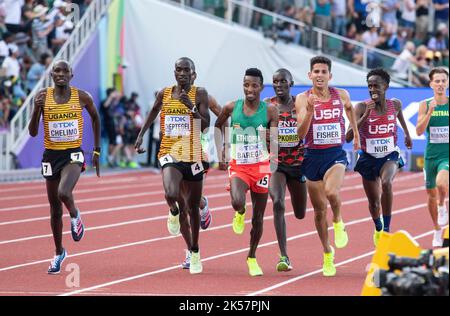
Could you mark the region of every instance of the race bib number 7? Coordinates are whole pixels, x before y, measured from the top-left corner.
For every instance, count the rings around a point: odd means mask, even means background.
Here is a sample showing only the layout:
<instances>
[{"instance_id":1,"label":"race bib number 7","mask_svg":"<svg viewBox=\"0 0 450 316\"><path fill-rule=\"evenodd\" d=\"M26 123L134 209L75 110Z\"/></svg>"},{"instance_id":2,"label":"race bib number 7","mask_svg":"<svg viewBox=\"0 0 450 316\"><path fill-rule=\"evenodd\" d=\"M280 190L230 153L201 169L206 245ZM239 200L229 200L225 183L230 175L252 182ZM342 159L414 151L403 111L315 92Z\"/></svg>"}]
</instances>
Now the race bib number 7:
<instances>
[{"instance_id":1,"label":"race bib number 7","mask_svg":"<svg viewBox=\"0 0 450 316\"><path fill-rule=\"evenodd\" d=\"M42 165L42 174L45 176L51 176L53 175L52 170L51 164L47 162L43 162Z\"/></svg>"},{"instance_id":2,"label":"race bib number 7","mask_svg":"<svg viewBox=\"0 0 450 316\"><path fill-rule=\"evenodd\" d=\"M76 153L71 153L71 162L74 163L84 163L84 156L82 152L74 152Z\"/></svg>"}]
</instances>

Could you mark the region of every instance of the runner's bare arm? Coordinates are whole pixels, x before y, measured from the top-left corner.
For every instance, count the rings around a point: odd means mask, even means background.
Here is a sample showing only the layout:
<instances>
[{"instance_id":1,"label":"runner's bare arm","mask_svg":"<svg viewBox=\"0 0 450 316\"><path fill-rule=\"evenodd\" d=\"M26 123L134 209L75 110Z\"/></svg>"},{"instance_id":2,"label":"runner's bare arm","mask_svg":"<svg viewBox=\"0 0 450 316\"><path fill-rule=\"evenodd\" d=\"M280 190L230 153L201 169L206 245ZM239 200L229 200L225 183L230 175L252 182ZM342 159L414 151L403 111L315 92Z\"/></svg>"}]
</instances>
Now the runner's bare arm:
<instances>
[{"instance_id":1,"label":"runner's bare arm","mask_svg":"<svg viewBox=\"0 0 450 316\"><path fill-rule=\"evenodd\" d=\"M100 118L92 97L90 94L82 90L79 90L79 95L82 106L84 106L88 112L91 118L93 133L94 131L94 148L100 148L100 144L101 128ZM100 176L100 168L99 157L100 151L95 151L93 155L92 161L93 165L96 169L96 173L99 178Z\"/></svg>"},{"instance_id":2,"label":"runner's bare arm","mask_svg":"<svg viewBox=\"0 0 450 316\"><path fill-rule=\"evenodd\" d=\"M307 97L305 93L297 95L295 103L296 113L298 113L297 120L297 132L300 139L304 139L310 127L314 111L314 106L313 101L313 97Z\"/></svg>"},{"instance_id":3,"label":"runner's bare arm","mask_svg":"<svg viewBox=\"0 0 450 316\"><path fill-rule=\"evenodd\" d=\"M268 109L269 125L270 131L269 135L270 139L270 151L271 155L276 153L275 158L278 158L278 128L279 112L278 107L269 104Z\"/></svg>"},{"instance_id":4,"label":"runner's bare arm","mask_svg":"<svg viewBox=\"0 0 450 316\"><path fill-rule=\"evenodd\" d=\"M216 144L217 157L222 157L222 160L229 161L225 156L228 152L228 147L224 140L225 134L222 127L227 122L233 111L236 102L229 102L224 106L215 123L214 136L215 146Z\"/></svg>"},{"instance_id":5,"label":"runner's bare arm","mask_svg":"<svg viewBox=\"0 0 450 316\"><path fill-rule=\"evenodd\" d=\"M416 133L419 137L420 136L424 133L428 125L431 118L431 116L436 104L435 103L433 98L433 100L430 104L428 111L427 110L426 100L420 102L416 127Z\"/></svg>"},{"instance_id":6,"label":"runner's bare arm","mask_svg":"<svg viewBox=\"0 0 450 316\"><path fill-rule=\"evenodd\" d=\"M357 121L358 129L358 131L361 126L366 120L369 114L368 108L369 110L369 107L363 102L361 102L356 105L355 110L355 114ZM348 143L352 141L354 136L353 131L353 129L350 125L349 128L346 134L346 142Z\"/></svg>"},{"instance_id":7,"label":"runner's bare arm","mask_svg":"<svg viewBox=\"0 0 450 316\"><path fill-rule=\"evenodd\" d=\"M397 118L404 132L405 136L404 140L405 144L405 145L408 149L412 149L413 144L412 141L408 128L403 115L402 108L402 104L400 100L398 99L391 99L394 103L397 113Z\"/></svg>"},{"instance_id":8,"label":"runner's bare arm","mask_svg":"<svg viewBox=\"0 0 450 316\"><path fill-rule=\"evenodd\" d=\"M356 119L355 110L354 112L353 106L350 100L350 97L347 91L342 89L338 89L342 101L344 105L345 110L351 126L353 130L353 148L355 151L360 149L361 148L360 141L358 126Z\"/></svg>"},{"instance_id":9,"label":"runner's bare arm","mask_svg":"<svg viewBox=\"0 0 450 316\"><path fill-rule=\"evenodd\" d=\"M208 104L209 108L216 116L217 117L219 116L222 110L222 108L218 103L216 99L211 95L208 95Z\"/></svg>"},{"instance_id":10,"label":"runner's bare arm","mask_svg":"<svg viewBox=\"0 0 450 316\"><path fill-rule=\"evenodd\" d=\"M101 127L100 117L98 113L97 109L94 103L92 96L88 93L82 90L79 90L79 94L81 103L85 107L89 114L91 118L92 126L94 134L94 147L100 147Z\"/></svg>"},{"instance_id":11,"label":"runner's bare arm","mask_svg":"<svg viewBox=\"0 0 450 316\"><path fill-rule=\"evenodd\" d=\"M135 148L138 153L145 153L145 149L141 148L143 137L148 129L157 117L161 110L163 103L164 89L162 89L162 90L158 92L156 99L153 106L148 115L145 122L140 131L135 144Z\"/></svg>"},{"instance_id":12,"label":"runner's bare arm","mask_svg":"<svg viewBox=\"0 0 450 316\"><path fill-rule=\"evenodd\" d=\"M34 137L37 136L39 128L39 124L41 116L42 115L46 97L46 89L43 89L37 93L35 98L34 99L34 108L29 126L29 132L30 136Z\"/></svg>"},{"instance_id":13,"label":"runner's bare arm","mask_svg":"<svg viewBox=\"0 0 450 316\"><path fill-rule=\"evenodd\" d=\"M194 119L201 119L201 131L203 132L208 128L209 128L210 123L209 106L209 100L207 91L203 88L198 88L197 96L198 96L197 104L198 112L194 113L193 114Z\"/></svg>"}]
</instances>

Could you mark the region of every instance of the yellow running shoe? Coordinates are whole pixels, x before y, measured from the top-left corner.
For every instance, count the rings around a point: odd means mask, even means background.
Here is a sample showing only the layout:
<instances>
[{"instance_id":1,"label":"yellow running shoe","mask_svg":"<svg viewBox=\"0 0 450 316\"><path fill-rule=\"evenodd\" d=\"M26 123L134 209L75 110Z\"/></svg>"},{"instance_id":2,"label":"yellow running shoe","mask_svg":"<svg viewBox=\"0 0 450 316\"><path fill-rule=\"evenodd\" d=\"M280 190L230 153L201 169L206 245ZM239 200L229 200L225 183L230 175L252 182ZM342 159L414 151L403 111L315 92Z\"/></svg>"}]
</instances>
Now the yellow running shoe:
<instances>
[{"instance_id":1,"label":"yellow running shoe","mask_svg":"<svg viewBox=\"0 0 450 316\"><path fill-rule=\"evenodd\" d=\"M374 231L373 240L375 247L377 247L377 245L382 233L382 231L378 231L376 230Z\"/></svg>"},{"instance_id":2,"label":"yellow running shoe","mask_svg":"<svg viewBox=\"0 0 450 316\"><path fill-rule=\"evenodd\" d=\"M168 218L167 223L167 227L170 234L175 236L179 234L180 232L180 223L179 219L180 215L179 212L176 216L172 215L171 211L169 210ZM179 211L178 203L176 203L178 209Z\"/></svg>"},{"instance_id":3,"label":"yellow running shoe","mask_svg":"<svg viewBox=\"0 0 450 316\"><path fill-rule=\"evenodd\" d=\"M190 274L197 274L201 273L203 269L200 257L200 252L192 252L191 255L190 262L190 266L189 271L190 269Z\"/></svg>"},{"instance_id":4,"label":"yellow running shoe","mask_svg":"<svg viewBox=\"0 0 450 316\"><path fill-rule=\"evenodd\" d=\"M293 268L290 263L290 261L288 257L286 256L280 256L280 259L276 267L276 270L279 272L284 272L291 271Z\"/></svg>"},{"instance_id":5,"label":"yellow running shoe","mask_svg":"<svg viewBox=\"0 0 450 316\"><path fill-rule=\"evenodd\" d=\"M334 254L335 252L332 246L331 249L332 251L329 253L324 253L323 268L323 275L327 277L334 276L335 276L336 272L336 269L334 263Z\"/></svg>"},{"instance_id":6,"label":"yellow running shoe","mask_svg":"<svg viewBox=\"0 0 450 316\"><path fill-rule=\"evenodd\" d=\"M335 244L337 248L344 248L348 243L348 237L347 233L345 229L345 225L342 220L340 222L336 223L333 222L334 230Z\"/></svg>"},{"instance_id":7,"label":"yellow running shoe","mask_svg":"<svg viewBox=\"0 0 450 316\"><path fill-rule=\"evenodd\" d=\"M252 258L248 257L247 259L247 263L249 270L250 277L251 276L262 276L263 274L263 273L256 260L256 258Z\"/></svg>"},{"instance_id":8,"label":"yellow running shoe","mask_svg":"<svg viewBox=\"0 0 450 316\"><path fill-rule=\"evenodd\" d=\"M245 228L245 212L242 214L241 214L236 211L234 216L232 225L233 229L234 232L239 235L243 233Z\"/></svg>"}]
</instances>

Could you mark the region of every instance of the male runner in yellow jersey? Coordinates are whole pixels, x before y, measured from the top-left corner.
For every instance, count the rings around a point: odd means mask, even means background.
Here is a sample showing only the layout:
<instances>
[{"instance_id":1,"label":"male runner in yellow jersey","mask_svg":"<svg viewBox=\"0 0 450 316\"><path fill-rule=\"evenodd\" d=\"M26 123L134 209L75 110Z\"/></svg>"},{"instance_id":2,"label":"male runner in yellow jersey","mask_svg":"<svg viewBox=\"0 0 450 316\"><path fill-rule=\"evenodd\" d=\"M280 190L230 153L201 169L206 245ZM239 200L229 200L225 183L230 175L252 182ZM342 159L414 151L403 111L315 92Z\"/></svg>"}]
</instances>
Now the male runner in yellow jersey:
<instances>
[{"instance_id":1,"label":"male runner in yellow jersey","mask_svg":"<svg viewBox=\"0 0 450 316\"><path fill-rule=\"evenodd\" d=\"M45 150L42 162L42 173L46 181L48 199L50 204L51 224L56 251L56 255L52 261L48 270L48 274L59 274L61 266L68 253L62 246L62 235L63 223L62 219L63 211L62 203L67 207L71 217L71 231L73 239L77 242L81 240L84 234L84 226L81 219L79 210L75 204L72 192L82 172L85 168L85 160L84 153L81 148L83 132L83 119L82 112L85 107L91 118L94 135L93 163L99 178L100 174L99 158L100 154L100 122L98 113L91 96L86 92L70 86L70 82L73 77L71 66L65 61L59 61L54 64L51 75L56 87L41 90L37 95L34 102L34 108L29 128L30 136L35 137L38 133L40 118L43 117Z\"/></svg>"},{"instance_id":2,"label":"male runner in yellow jersey","mask_svg":"<svg viewBox=\"0 0 450 316\"><path fill-rule=\"evenodd\" d=\"M203 269L200 258L199 245L200 216L199 211L199 205L202 194L204 172L210 166L204 161L201 143L201 133L209 126L208 93L204 88L192 86L192 61L188 58L184 57L176 60L174 73L177 85L163 89L158 94L154 104L138 136L135 147L139 154L145 152L141 147L144 134L161 111L161 126L162 138L158 158L162 168L163 182L166 200L170 208L168 219L168 230L173 236L181 232L186 243L190 248L192 255L190 265L190 274L201 273Z\"/></svg>"}]
</instances>

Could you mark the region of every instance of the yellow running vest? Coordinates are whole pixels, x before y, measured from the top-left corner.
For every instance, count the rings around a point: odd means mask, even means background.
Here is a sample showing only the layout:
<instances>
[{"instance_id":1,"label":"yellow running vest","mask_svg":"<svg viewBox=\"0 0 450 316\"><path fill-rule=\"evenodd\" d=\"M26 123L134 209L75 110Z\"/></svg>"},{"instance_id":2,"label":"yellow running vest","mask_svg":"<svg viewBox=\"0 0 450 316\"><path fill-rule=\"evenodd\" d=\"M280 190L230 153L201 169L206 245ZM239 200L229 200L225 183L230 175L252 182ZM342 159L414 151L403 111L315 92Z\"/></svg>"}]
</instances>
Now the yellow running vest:
<instances>
[{"instance_id":1,"label":"yellow running vest","mask_svg":"<svg viewBox=\"0 0 450 316\"><path fill-rule=\"evenodd\" d=\"M80 147L82 142L83 128L82 108L80 103L78 89L71 87L71 93L70 100L64 104L57 104L54 99L54 88L47 88L46 100L43 111L44 133L44 145L46 149L55 150L65 150Z\"/></svg>"},{"instance_id":2,"label":"yellow running vest","mask_svg":"<svg viewBox=\"0 0 450 316\"><path fill-rule=\"evenodd\" d=\"M177 161L190 162L199 162L203 160L201 143L200 139L201 133L201 119L194 120L193 115L189 109L177 99L172 99L172 93L175 86L164 89L163 103L160 116L160 127L162 135L160 150L158 155L158 159L164 156L169 155ZM193 104L196 104L196 99L197 87L192 86L188 94L189 98Z\"/></svg>"}]
</instances>

